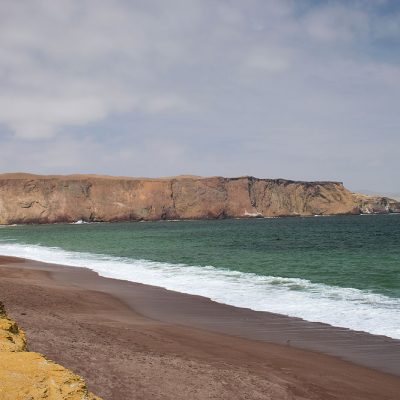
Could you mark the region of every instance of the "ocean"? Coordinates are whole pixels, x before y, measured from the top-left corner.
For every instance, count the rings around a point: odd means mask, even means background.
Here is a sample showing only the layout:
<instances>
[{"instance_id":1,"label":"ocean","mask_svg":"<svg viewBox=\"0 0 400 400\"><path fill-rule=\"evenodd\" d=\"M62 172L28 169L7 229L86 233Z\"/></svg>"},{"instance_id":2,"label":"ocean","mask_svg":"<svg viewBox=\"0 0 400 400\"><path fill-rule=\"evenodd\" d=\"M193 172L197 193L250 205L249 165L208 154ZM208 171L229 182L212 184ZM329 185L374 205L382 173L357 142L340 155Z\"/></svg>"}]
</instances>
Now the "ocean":
<instances>
[{"instance_id":1,"label":"ocean","mask_svg":"<svg viewBox=\"0 0 400 400\"><path fill-rule=\"evenodd\" d=\"M400 214L382 215L237 219L227 220L70 224L2 226L0 230L0 254L28 258L40 261L90 268L103 276L154 285L181 292L205 296L218 302L260 311L267 311L400 339Z\"/></svg>"}]
</instances>

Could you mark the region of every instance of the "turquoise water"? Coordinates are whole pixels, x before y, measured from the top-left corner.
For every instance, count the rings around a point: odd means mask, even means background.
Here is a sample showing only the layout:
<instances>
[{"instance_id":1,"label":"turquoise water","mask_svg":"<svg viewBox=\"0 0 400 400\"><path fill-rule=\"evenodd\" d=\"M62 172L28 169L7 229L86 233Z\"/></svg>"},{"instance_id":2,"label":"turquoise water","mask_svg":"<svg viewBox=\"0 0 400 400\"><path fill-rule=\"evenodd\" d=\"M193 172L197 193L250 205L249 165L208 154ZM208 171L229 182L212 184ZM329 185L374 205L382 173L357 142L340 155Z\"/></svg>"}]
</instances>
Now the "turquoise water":
<instances>
[{"instance_id":1,"label":"turquoise water","mask_svg":"<svg viewBox=\"0 0 400 400\"><path fill-rule=\"evenodd\" d=\"M362 319L378 317L379 312L388 313L387 319L400 317L400 215L370 215L366 216L341 216L329 217L194 221L166 221L137 223L36 225L4 227L0 228L0 253L27 257L73 265L86 265L104 275L163 286L171 289L204 295L226 303L257 309L282 312L277 305L268 307L273 300L270 292L282 296L281 303L298 316L330 323L351 319L350 315L361 303L366 315L360 315L356 325L343 324L357 330ZM328 313L331 307L340 309L333 322L320 309L311 314L307 307L316 307L324 303ZM303 302L303 312L295 311L300 305L290 304L291 297L294 302ZM379 333L387 334L388 327L383 326Z\"/></svg>"}]
</instances>

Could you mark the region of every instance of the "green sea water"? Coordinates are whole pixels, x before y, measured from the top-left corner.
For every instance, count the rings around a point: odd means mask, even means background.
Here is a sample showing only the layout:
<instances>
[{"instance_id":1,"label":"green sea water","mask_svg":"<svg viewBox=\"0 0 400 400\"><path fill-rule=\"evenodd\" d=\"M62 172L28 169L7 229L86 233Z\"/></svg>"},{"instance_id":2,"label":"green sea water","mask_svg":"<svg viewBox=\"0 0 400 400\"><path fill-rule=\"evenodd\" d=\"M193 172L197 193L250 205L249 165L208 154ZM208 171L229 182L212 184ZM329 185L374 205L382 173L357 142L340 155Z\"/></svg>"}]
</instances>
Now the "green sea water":
<instances>
[{"instance_id":1,"label":"green sea water","mask_svg":"<svg viewBox=\"0 0 400 400\"><path fill-rule=\"evenodd\" d=\"M168 221L150 222L37 225L2 227L0 231L0 253L74 265L79 259L79 265L86 265L103 274L145 283L155 284L176 290L213 297L210 293L218 292L223 293L226 288L237 293L230 299L229 294L216 294L214 299L224 302L257 309L265 298L266 303L271 301L268 293L278 290L290 307L289 299L294 296L293 301L304 302L304 307L308 307L321 296L321 305L327 299L331 302L338 301L337 307L344 307L343 312L348 313L360 303L366 308L370 302L373 317L381 305L388 312L387 319L399 317L399 337L400 333L400 265L400 215L383 215L353 216L193 221ZM254 292L254 303L241 303L244 293ZM309 319L307 310L298 316ZM204 283L204 290L197 284L199 279ZM347 289L357 289L351 293Z\"/></svg>"},{"instance_id":2,"label":"green sea water","mask_svg":"<svg viewBox=\"0 0 400 400\"><path fill-rule=\"evenodd\" d=\"M391 296L400 297L400 215L342 216L314 218L292 218L192 221L167 221L138 223L33 225L9 227L0 230L0 240L54 247L75 251L96 253L174 263L183 263L188 265L209 266L259 274L301 278L320 283L371 290Z\"/></svg>"}]
</instances>

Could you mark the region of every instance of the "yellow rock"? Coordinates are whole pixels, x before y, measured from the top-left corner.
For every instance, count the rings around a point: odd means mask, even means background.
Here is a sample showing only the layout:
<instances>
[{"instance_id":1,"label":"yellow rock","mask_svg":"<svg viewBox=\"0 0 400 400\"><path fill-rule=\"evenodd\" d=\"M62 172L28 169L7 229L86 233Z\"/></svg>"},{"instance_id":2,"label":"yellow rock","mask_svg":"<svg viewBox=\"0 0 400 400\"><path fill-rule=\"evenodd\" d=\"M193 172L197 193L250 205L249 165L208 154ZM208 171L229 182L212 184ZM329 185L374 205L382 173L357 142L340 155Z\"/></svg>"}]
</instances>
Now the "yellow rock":
<instances>
[{"instance_id":1,"label":"yellow rock","mask_svg":"<svg viewBox=\"0 0 400 400\"><path fill-rule=\"evenodd\" d=\"M17 352L26 351L26 342L24 332L20 329L16 323L5 316L0 317L0 352Z\"/></svg>"},{"instance_id":2,"label":"yellow rock","mask_svg":"<svg viewBox=\"0 0 400 400\"><path fill-rule=\"evenodd\" d=\"M40 354L31 352L11 353L2 353L0 357L0 399L5 400L51 399L58 400L93 400L97 398L88 392L85 383L82 378L74 374L67 369L55 363L49 361Z\"/></svg>"},{"instance_id":3,"label":"yellow rock","mask_svg":"<svg viewBox=\"0 0 400 400\"><path fill-rule=\"evenodd\" d=\"M38 353L26 351L26 343L24 331L20 330L16 323L6 316L3 305L0 302L0 400L37 400L41 399L52 400L102 400L95 396L87 390L84 380L73 372L47 359L42 355Z\"/></svg>"}]
</instances>

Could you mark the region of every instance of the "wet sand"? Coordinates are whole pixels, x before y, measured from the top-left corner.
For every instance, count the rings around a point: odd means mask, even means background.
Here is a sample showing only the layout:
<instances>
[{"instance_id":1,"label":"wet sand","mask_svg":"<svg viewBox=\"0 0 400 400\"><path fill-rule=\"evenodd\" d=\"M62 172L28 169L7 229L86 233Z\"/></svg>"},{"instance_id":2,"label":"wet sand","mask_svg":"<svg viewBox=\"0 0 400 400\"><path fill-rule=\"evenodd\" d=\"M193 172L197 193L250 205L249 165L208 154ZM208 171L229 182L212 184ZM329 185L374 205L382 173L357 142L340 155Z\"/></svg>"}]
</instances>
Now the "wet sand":
<instances>
[{"instance_id":1,"label":"wet sand","mask_svg":"<svg viewBox=\"0 0 400 400\"><path fill-rule=\"evenodd\" d=\"M0 257L0 300L4 302L9 313L27 333L29 349L40 352L83 376L87 381L89 389L105 399L322 399L398 399L400 391L400 341L268 313L259 312L222 305L201 297L182 294L150 286L104 278L87 269L66 267L7 257Z\"/></svg>"}]
</instances>

